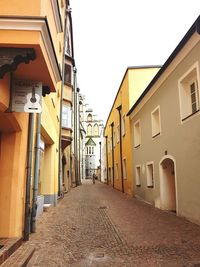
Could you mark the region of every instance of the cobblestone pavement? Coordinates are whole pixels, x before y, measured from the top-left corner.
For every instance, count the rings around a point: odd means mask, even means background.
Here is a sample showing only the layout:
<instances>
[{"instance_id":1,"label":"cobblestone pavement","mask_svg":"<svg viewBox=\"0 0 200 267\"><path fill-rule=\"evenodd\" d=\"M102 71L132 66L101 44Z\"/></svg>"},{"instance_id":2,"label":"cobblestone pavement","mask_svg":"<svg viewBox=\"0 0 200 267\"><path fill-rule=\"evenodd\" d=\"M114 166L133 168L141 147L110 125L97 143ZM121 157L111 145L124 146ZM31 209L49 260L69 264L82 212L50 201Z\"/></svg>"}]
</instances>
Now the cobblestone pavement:
<instances>
[{"instance_id":1,"label":"cobblestone pavement","mask_svg":"<svg viewBox=\"0 0 200 267\"><path fill-rule=\"evenodd\" d=\"M200 227L170 213L164 212L149 205L127 196L118 191L114 190L106 185L98 183L94 185L90 181L72 190L59 202L58 206L52 208L38 219L37 228L37 233L31 235L30 241L25 243L25 247L34 245L36 249L34 256L28 266L52 267L57 266L87 267L91 266L97 267L101 266L110 267L135 267L133 266L150 267L200 267Z\"/></svg>"}]
</instances>

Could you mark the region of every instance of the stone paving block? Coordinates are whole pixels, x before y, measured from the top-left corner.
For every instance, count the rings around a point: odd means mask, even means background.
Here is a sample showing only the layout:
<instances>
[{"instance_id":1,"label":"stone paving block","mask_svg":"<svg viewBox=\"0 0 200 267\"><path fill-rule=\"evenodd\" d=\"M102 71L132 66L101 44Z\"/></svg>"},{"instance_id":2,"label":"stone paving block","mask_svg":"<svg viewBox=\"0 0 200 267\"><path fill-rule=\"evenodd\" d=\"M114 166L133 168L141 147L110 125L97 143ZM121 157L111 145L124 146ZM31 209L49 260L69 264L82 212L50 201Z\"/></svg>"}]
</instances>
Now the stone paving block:
<instances>
[{"instance_id":1,"label":"stone paving block","mask_svg":"<svg viewBox=\"0 0 200 267\"><path fill-rule=\"evenodd\" d=\"M51 208L48 212L43 214L37 221L37 233L32 235L26 246L34 245L36 248L35 257L32 262L32 266L46 267L47 266L54 267L58 266L93 267L103 266L124 267L187 267L197 267L200 262L200 227L174 215L168 212L164 212L153 207L134 198L130 198L118 191L116 191L106 185L97 182L95 185L88 183L73 189L60 201L57 207Z\"/></svg>"}]
</instances>

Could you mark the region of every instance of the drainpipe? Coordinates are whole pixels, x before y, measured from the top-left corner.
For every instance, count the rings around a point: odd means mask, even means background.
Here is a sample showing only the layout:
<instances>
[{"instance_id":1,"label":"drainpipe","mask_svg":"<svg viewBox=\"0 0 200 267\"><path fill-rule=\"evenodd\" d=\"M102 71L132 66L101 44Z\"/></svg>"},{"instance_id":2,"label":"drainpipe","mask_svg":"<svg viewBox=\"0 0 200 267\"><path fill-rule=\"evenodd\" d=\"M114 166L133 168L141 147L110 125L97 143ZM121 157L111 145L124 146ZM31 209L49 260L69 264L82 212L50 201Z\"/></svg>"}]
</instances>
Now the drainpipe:
<instances>
[{"instance_id":1,"label":"drainpipe","mask_svg":"<svg viewBox=\"0 0 200 267\"><path fill-rule=\"evenodd\" d=\"M64 31L64 36L63 51L62 68L62 77L61 90L60 107L60 113L59 138L59 146L58 151L59 155L58 156L59 160L58 165L58 196L61 196L63 193L63 187L61 186L62 182L62 174L63 176L62 167L62 114L63 94L64 86L65 68L65 59L66 41L66 37L67 33L66 29L67 23L67 14L68 10L67 9L65 14Z\"/></svg>"},{"instance_id":2,"label":"drainpipe","mask_svg":"<svg viewBox=\"0 0 200 267\"><path fill-rule=\"evenodd\" d=\"M119 113L119 118L120 134L120 155L121 169L122 185L122 191L124 194L124 178L123 167L122 152L122 132L121 117L121 110L122 106L120 105L117 109Z\"/></svg>"},{"instance_id":3,"label":"drainpipe","mask_svg":"<svg viewBox=\"0 0 200 267\"><path fill-rule=\"evenodd\" d=\"M113 189L114 187L114 141L113 143L114 139L113 137L114 137L113 131L114 125L114 123L111 124L111 128L112 142L112 165L113 173L112 171L113 175Z\"/></svg>"},{"instance_id":4,"label":"drainpipe","mask_svg":"<svg viewBox=\"0 0 200 267\"><path fill-rule=\"evenodd\" d=\"M105 136L106 140L106 158L107 172L107 186L108 184L108 141L107 140L108 136Z\"/></svg>"},{"instance_id":5,"label":"drainpipe","mask_svg":"<svg viewBox=\"0 0 200 267\"><path fill-rule=\"evenodd\" d=\"M34 233L36 232L36 223L37 205L38 187L39 172L40 154L40 140L41 122L41 113L38 113L37 116L36 136L35 157L34 176L33 187L32 207L31 220L31 232Z\"/></svg>"},{"instance_id":6,"label":"drainpipe","mask_svg":"<svg viewBox=\"0 0 200 267\"><path fill-rule=\"evenodd\" d=\"M76 67L74 67L73 72L74 72L73 87L73 98L74 102L73 100L74 116L74 137L73 135L74 139L74 177L73 181L74 179L73 184L74 182L76 187L78 185L77 180L77 157L76 153L77 149L77 107L76 90L76 75L77 71Z\"/></svg>"},{"instance_id":7,"label":"drainpipe","mask_svg":"<svg viewBox=\"0 0 200 267\"><path fill-rule=\"evenodd\" d=\"M34 114L30 112L29 116L28 135L28 139L27 158L27 168L26 187L26 192L25 209L25 213L24 232L24 241L28 241L29 240L30 226L30 216L31 212L30 207L30 193L31 185L32 167L32 153L33 139L34 121Z\"/></svg>"},{"instance_id":8,"label":"drainpipe","mask_svg":"<svg viewBox=\"0 0 200 267\"><path fill-rule=\"evenodd\" d=\"M77 107L77 152L76 150L77 157L77 173L78 175L77 180L77 184L79 185L81 184L80 173L80 109L79 96L80 88L77 88L77 93L76 97L77 97L76 101Z\"/></svg>"}]
</instances>

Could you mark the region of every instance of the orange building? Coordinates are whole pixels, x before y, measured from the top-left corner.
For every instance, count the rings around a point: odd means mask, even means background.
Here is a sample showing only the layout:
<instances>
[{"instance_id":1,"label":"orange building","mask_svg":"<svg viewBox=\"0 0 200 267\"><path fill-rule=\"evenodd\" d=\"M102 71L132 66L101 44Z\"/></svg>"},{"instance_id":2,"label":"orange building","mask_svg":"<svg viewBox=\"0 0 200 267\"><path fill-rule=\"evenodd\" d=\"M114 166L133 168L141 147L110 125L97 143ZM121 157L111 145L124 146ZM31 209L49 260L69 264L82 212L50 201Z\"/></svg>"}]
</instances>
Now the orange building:
<instances>
[{"instance_id":1,"label":"orange building","mask_svg":"<svg viewBox=\"0 0 200 267\"><path fill-rule=\"evenodd\" d=\"M29 229L30 213L32 206L30 203L30 187L34 187L35 171L39 172L37 193L43 196L44 203L55 204L57 200L59 168L59 145L60 123L60 112L62 81L64 35L65 27L66 1L40 0L29 1L23 0L0 1L0 178L0 237L23 237L23 232L28 239ZM16 112L12 109L13 93L15 89L13 86L16 80L27 81L40 82L42 95L41 99L42 111L41 115L30 115L24 111L20 112ZM35 159L37 158L36 151L33 145L39 141L40 157L39 168L35 167L37 164ZM40 139L37 139L36 132L36 125L40 125Z\"/></svg>"}]
</instances>

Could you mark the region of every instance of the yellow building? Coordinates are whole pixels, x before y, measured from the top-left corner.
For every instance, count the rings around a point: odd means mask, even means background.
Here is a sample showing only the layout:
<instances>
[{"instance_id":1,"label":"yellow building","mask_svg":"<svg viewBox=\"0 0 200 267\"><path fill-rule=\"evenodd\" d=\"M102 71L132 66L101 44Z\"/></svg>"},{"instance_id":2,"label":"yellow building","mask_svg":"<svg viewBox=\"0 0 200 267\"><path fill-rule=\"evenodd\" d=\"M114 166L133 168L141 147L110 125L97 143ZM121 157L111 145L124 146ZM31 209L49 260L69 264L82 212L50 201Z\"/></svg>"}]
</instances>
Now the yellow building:
<instances>
[{"instance_id":1,"label":"yellow building","mask_svg":"<svg viewBox=\"0 0 200 267\"><path fill-rule=\"evenodd\" d=\"M28 1L24 0L0 1L0 137L0 221L0 237L22 237L25 229L25 234L27 239L29 228L30 212L32 206L30 203L30 187L32 186L37 193L43 196L44 203L56 204L59 180L59 155L60 121L60 110L62 82L63 50L65 22L66 1L40 0ZM15 112L12 105L14 88L16 81L32 83L40 82L41 94L46 97L41 97L42 115L31 115L23 111L19 112ZM36 129L38 126L41 134L41 141L36 134ZM16 97L25 97L26 93L24 90L22 95L15 95L15 103L17 103ZM35 93L32 88L32 99L37 99ZM38 180L38 184L34 188L35 175ZM40 153L41 160L37 163L38 155ZM24 219L26 227L24 228ZM33 218L35 216L32 211Z\"/></svg>"},{"instance_id":2,"label":"yellow building","mask_svg":"<svg viewBox=\"0 0 200 267\"><path fill-rule=\"evenodd\" d=\"M66 36L65 59L65 66L64 85L62 99L63 99L62 106L62 139L61 143L62 149L62 183L64 192L68 192L70 188L74 185L74 167L72 155L73 150L72 143L72 122L73 96L74 74L73 70L75 67L74 56L73 41L72 18L71 13L68 7L69 12L67 14Z\"/></svg>"},{"instance_id":3,"label":"yellow building","mask_svg":"<svg viewBox=\"0 0 200 267\"><path fill-rule=\"evenodd\" d=\"M134 177L132 165L131 140L130 123L128 118L126 115L132 106L137 100L144 90L150 81L157 72L159 70L159 66L145 66L141 67L128 67L125 73L116 96L105 126L104 135L106 137L107 153L107 183L111 185L115 188L130 195L134 194L133 187L134 189Z\"/></svg>"}]
</instances>

